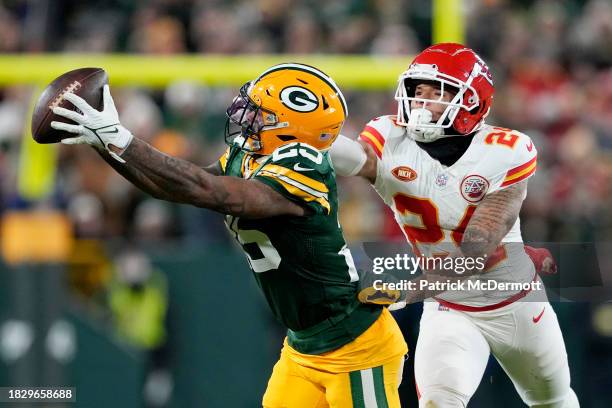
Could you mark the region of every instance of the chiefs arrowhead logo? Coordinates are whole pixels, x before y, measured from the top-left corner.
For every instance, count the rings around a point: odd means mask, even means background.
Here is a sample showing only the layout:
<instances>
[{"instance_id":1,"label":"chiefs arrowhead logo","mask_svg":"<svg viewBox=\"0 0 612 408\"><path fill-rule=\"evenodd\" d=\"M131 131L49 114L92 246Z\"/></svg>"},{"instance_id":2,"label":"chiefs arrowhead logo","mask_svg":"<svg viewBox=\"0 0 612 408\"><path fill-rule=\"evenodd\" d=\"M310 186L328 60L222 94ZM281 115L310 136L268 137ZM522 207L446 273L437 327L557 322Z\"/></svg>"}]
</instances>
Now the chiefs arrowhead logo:
<instances>
[{"instance_id":1,"label":"chiefs arrowhead logo","mask_svg":"<svg viewBox=\"0 0 612 408\"><path fill-rule=\"evenodd\" d=\"M409 167L405 166L400 166L393 169L392 173L395 177L401 181L403 181L407 182L415 180L417 178L417 174L414 170Z\"/></svg>"},{"instance_id":2,"label":"chiefs arrowhead logo","mask_svg":"<svg viewBox=\"0 0 612 408\"><path fill-rule=\"evenodd\" d=\"M530 141L530 144L526 146L526 149L530 152L532 151L533 147L533 143L534 142Z\"/></svg>"}]
</instances>

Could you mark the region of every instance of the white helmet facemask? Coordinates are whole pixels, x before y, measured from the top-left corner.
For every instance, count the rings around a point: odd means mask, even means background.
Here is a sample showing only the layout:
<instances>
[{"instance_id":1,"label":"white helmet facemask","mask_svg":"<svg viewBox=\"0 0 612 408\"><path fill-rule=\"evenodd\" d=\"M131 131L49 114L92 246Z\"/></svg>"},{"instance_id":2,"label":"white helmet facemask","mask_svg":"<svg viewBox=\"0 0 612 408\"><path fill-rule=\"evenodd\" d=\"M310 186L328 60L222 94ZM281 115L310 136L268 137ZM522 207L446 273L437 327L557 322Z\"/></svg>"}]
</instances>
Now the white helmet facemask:
<instances>
[{"instance_id":1,"label":"white helmet facemask","mask_svg":"<svg viewBox=\"0 0 612 408\"><path fill-rule=\"evenodd\" d=\"M408 70L401 74L398 80L399 84L394 98L398 101L397 124L406 127L410 137L421 142L431 142L443 137L453 136L446 133L446 129L450 129L460 109L470 110L479 105L478 95L471 85L474 78L480 74L480 65L476 63L473 71L465 83L449 75L439 72L436 65L422 64L412 64ZM406 80L412 80L416 83L420 81L426 82L433 81L440 84L440 97L436 99L428 99L416 97L413 89L409 92L406 85ZM427 105L434 104L446 105L445 110L436 122L432 122L433 116ZM450 101L443 101L444 92L451 90L456 93ZM463 103L464 96L467 90L471 91L471 95L468 101L469 105ZM420 103L418 107L412 108L412 101Z\"/></svg>"}]
</instances>

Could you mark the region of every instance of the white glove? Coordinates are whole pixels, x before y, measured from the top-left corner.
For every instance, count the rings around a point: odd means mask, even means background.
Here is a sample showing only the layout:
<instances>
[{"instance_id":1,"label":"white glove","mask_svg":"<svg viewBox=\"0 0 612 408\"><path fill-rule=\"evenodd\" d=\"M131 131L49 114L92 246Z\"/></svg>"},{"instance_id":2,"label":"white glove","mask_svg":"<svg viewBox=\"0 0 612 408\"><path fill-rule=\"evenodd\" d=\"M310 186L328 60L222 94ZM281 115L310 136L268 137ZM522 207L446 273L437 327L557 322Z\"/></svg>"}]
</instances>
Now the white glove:
<instances>
[{"instance_id":1,"label":"white glove","mask_svg":"<svg viewBox=\"0 0 612 408\"><path fill-rule=\"evenodd\" d=\"M388 306L388 310L391 311L401 310L401 309L405 308L407 304L406 301L399 301L397 302L392 304Z\"/></svg>"},{"instance_id":2,"label":"white glove","mask_svg":"<svg viewBox=\"0 0 612 408\"><path fill-rule=\"evenodd\" d=\"M87 144L107 150L111 156L120 162L125 163L123 159L108 147L112 145L124 151L133 139L131 132L120 124L118 113L111 95L109 86L105 85L103 89L103 111L98 111L89 105L85 100L73 93L64 93L63 98L70 102L83 113L78 112L59 107L52 108L54 113L78 123L77 125L55 121L51 122L51 128L75 134L80 136L61 140L61 142L68 145L77 144Z\"/></svg>"}]
</instances>

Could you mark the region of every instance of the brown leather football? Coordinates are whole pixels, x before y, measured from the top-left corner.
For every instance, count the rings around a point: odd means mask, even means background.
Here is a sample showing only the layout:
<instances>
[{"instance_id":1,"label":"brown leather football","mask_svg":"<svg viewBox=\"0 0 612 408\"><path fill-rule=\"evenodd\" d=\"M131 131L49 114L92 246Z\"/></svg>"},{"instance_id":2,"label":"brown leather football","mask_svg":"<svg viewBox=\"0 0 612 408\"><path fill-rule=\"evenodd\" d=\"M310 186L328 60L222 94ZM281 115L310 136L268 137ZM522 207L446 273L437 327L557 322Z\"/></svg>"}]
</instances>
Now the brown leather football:
<instances>
[{"instance_id":1,"label":"brown leather football","mask_svg":"<svg viewBox=\"0 0 612 408\"><path fill-rule=\"evenodd\" d=\"M41 144L56 143L63 139L76 136L66 132L53 129L50 125L52 121L58 121L70 123L74 122L54 114L51 109L57 106L72 110L77 109L62 97L67 92L71 92L81 97L91 106L99 110L103 107L103 86L108 83L108 74L101 68L80 68L66 73L57 78L48 85L41 95L33 111L31 129L34 140Z\"/></svg>"}]
</instances>

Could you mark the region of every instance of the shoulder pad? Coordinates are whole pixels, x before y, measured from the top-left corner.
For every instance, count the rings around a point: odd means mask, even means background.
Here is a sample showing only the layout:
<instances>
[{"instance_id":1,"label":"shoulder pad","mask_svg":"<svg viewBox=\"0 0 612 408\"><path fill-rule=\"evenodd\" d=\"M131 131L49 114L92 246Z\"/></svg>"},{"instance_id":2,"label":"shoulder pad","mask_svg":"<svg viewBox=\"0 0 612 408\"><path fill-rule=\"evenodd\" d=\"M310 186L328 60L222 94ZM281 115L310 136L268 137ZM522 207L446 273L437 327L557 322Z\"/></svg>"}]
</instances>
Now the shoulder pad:
<instances>
[{"instance_id":1,"label":"shoulder pad","mask_svg":"<svg viewBox=\"0 0 612 408\"><path fill-rule=\"evenodd\" d=\"M395 116L387 115L375 118L368 122L360 134L359 139L367 143L372 147L379 158L381 158L387 138L391 131L397 127L395 120Z\"/></svg>"},{"instance_id":2,"label":"shoulder pad","mask_svg":"<svg viewBox=\"0 0 612 408\"><path fill-rule=\"evenodd\" d=\"M255 178L269 185L289 199L297 202L304 203L318 214L329 214L331 210L328 194L330 190L329 186L333 179L329 177L333 171L327 154L323 153L311 146L301 143L293 143L281 147L274 151L270 160L266 162L260 170L256 173Z\"/></svg>"},{"instance_id":3,"label":"shoulder pad","mask_svg":"<svg viewBox=\"0 0 612 408\"><path fill-rule=\"evenodd\" d=\"M327 155L314 147L304 143L297 142L282 146L275 150L271 156L271 158L266 165L271 164L284 167L305 174L315 172L323 175L331 172L331 167Z\"/></svg>"},{"instance_id":4,"label":"shoulder pad","mask_svg":"<svg viewBox=\"0 0 612 408\"><path fill-rule=\"evenodd\" d=\"M530 137L525 134L515 130L504 128L487 126L479 132L482 141L487 148L487 155L491 162L495 164L497 177L490 192L506 187L528 178L535 173L537 165L537 151Z\"/></svg>"}]
</instances>

